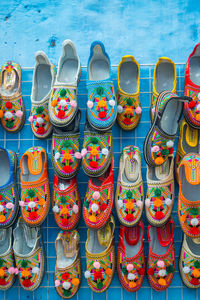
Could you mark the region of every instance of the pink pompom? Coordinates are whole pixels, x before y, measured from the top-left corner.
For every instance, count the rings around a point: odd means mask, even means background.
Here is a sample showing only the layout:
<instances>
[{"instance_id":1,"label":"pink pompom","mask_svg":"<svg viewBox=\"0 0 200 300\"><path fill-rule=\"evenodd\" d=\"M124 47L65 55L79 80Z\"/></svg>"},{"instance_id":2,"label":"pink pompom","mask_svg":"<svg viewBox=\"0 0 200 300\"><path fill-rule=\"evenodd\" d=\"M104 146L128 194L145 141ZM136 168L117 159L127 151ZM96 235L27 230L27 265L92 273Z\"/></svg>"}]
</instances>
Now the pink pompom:
<instances>
[{"instance_id":1,"label":"pink pompom","mask_svg":"<svg viewBox=\"0 0 200 300\"><path fill-rule=\"evenodd\" d=\"M96 190L93 194L93 199L98 200L100 197L100 193L97 191Z\"/></svg>"},{"instance_id":2,"label":"pink pompom","mask_svg":"<svg viewBox=\"0 0 200 300\"><path fill-rule=\"evenodd\" d=\"M33 120L33 116L30 116L28 119L29 122L32 123L34 119Z\"/></svg>"},{"instance_id":3,"label":"pink pompom","mask_svg":"<svg viewBox=\"0 0 200 300\"><path fill-rule=\"evenodd\" d=\"M136 205L138 206L136 207L142 208L143 202L141 200L137 200Z\"/></svg>"},{"instance_id":4,"label":"pink pompom","mask_svg":"<svg viewBox=\"0 0 200 300\"><path fill-rule=\"evenodd\" d=\"M11 209L14 207L14 204L10 202L9 201L6 205L6 208Z\"/></svg>"},{"instance_id":5,"label":"pink pompom","mask_svg":"<svg viewBox=\"0 0 200 300\"><path fill-rule=\"evenodd\" d=\"M78 213L79 209L78 205L74 204L76 205L73 205L73 211L76 215Z\"/></svg>"},{"instance_id":6,"label":"pink pompom","mask_svg":"<svg viewBox=\"0 0 200 300\"><path fill-rule=\"evenodd\" d=\"M100 263L97 261L96 260L93 264L93 265L95 269L99 269L100 267Z\"/></svg>"},{"instance_id":7,"label":"pink pompom","mask_svg":"<svg viewBox=\"0 0 200 300\"><path fill-rule=\"evenodd\" d=\"M133 264L128 264L126 268L128 272L129 271L132 271L133 269Z\"/></svg>"},{"instance_id":8,"label":"pink pompom","mask_svg":"<svg viewBox=\"0 0 200 300\"><path fill-rule=\"evenodd\" d=\"M149 198L146 198L145 203L146 207L148 207L149 208L151 203Z\"/></svg>"},{"instance_id":9,"label":"pink pompom","mask_svg":"<svg viewBox=\"0 0 200 300\"><path fill-rule=\"evenodd\" d=\"M15 268L15 274L18 275L19 273L19 272L18 268Z\"/></svg>"},{"instance_id":10,"label":"pink pompom","mask_svg":"<svg viewBox=\"0 0 200 300\"><path fill-rule=\"evenodd\" d=\"M18 118L21 118L23 115L23 111L19 110L17 110L15 114Z\"/></svg>"},{"instance_id":11,"label":"pink pompom","mask_svg":"<svg viewBox=\"0 0 200 300\"><path fill-rule=\"evenodd\" d=\"M93 102L92 101L88 101L87 104L87 105L89 109L92 109L93 105Z\"/></svg>"},{"instance_id":12,"label":"pink pompom","mask_svg":"<svg viewBox=\"0 0 200 300\"><path fill-rule=\"evenodd\" d=\"M59 285L61 284L59 280L55 280L55 287L61 286Z\"/></svg>"},{"instance_id":13,"label":"pink pompom","mask_svg":"<svg viewBox=\"0 0 200 300\"><path fill-rule=\"evenodd\" d=\"M24 207L25 206L25 202L23 201L19 201L19 203L20 207Z\"/></svg>"},{"instance_id":14,"label":"pink pompom","mask_svg":"<svg viewBox=\"0 0 200 300\"><path fill-rule=\"evenodd\" d=\"M141 114L142 110L141 107L138 106L135 110L136 115L137 114Z\"/></svg>"},{"instance_id":15,"label":"pink pompom","mask_svg":"<svg viewBox=\"0 0 200 300\"><path fill-rule=\"evenodd\" d=\"M73 101L70 101L71 107L74 108L78 105L77 104L75 100L71 100Z\"/></svg>"},{"instance_id":16,"label":"pink pompom","mask_svg":"<svg viewBox=\"0 0 200 300\"><path fill-rule=\"evenodd\" d=\"M74 154L76 159L81 159L81 157L82 157L80 152L75 152L75 154Z\"/></svg>"},{"instance_id":17,"label":"pink pompom","mask_svg":"<svg viewBox=\"0 0 200 300\"><path fill-rule=\"evenodd\" d=\"M165 264L163 260L158 260L157 262L157 266L161 268L162 268L166 265Z\"/></svg>"},{"instance_id":18,"label":"pink pompom","mask_svg":"<svg viewBox=\"0 0 200 300\"><path fill-rule=\"evenodd\" d=\"M152 109L152 113L154 116L155 112L155 107L153 107Z\"/></svg>"},{"instance_id":19,"label":"pink pompom","mask_svg":"<svg viewBox=\"0 0 200 300\"><path fill-rule=\"evenodd\" d=\"M154 153L159 151L160 150L159 146L156 145L152 147L151 149L152 153L153 151Z\"/></svg>"},{"instance_id":20,"label":"pink pompom","mask_svg":"<svg viewBox=\"0 0 200 300\"><path fill-rule=\"evenodd\" d=\"M81 152L81 156L84 157L87 155L87 149L85 148L83 148Z\"/></svg>"},{"instance_id":21,"label":"pink pompom","mask_svg":"<svg viewBox=\"0 0 200 300\"><path fill-rule=\"evenodd\" d=\"M15 268L13 267L9 267L8 270L9 275L10 274L14 274L15 272Z\"/></svg>"},{"instance_id":22,"label":"pink pompom","mask_svg":"<svg viewBox=\"0 0 200 300\"><path fill-rule=\"evenodd\" d=\"M198 98L200 101L200 94L199 92L197 96Z\"/></svg>"}]
</instances>

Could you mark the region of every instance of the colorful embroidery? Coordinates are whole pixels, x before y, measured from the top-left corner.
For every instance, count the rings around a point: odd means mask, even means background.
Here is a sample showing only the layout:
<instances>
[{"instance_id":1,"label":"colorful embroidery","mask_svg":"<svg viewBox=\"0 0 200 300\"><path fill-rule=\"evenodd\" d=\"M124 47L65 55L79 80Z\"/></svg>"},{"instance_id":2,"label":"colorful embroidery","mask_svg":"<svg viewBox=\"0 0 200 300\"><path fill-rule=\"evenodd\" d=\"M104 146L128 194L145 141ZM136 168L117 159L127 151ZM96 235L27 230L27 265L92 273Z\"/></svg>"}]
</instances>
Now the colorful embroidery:
<instances>
[{"instance_id":1,"label":"colorful embroidery","mask_svg":"<svg viewBox=\"0 0 200 300\"><path fill-rule=\"evenodd\" d=\"M181 253L181 275L184 282L187 286L197 288L200 286L200 261L190 255L187 251L183 249Z\"/></svg>"},{"instance_id":2,"label":"colorful embroidery","mask_svg":"<svg viewBox=\"0 0 200 300\"><path fill-rule=\"evenodd\" d=\"M48 109L48 100L49 102L48 98L46 101L38 106L39 105L33 105L32 103L31 112L31 117L30 115L29 120L31 123L31 127L34 134L39 137L46 137L51 133L52 127L52 126L49 120Z\"/></svg>"},{"instance_id":3,"label":"colorful embroidery","mask_svg":"<svg viewBox=\"0 0 200 300\"><path fill-rule=\"evenodd\" d=\"M184 106L184 113L187 120L189 120L189 123L195 125L193 126L199 127L200 125L200 92L199 88L196 88L189 85L186 85L185 88L184 95L192 98L193 100L189 103L185 103Z\"/></svg>"},{"instance_id":4,"label":"colorful embroidery","mask_svg":"<svg viewBox=\"0 0 200 300\"><path fill-rule=\"evenodd\" d=\"M16 268L14 268L14 256L12 251L8 254L0 258L0 288L1 290L5 290L9 288L13 285L15 277L15 273L16 275L18 273Z\"/></svg>"}]
</instances>

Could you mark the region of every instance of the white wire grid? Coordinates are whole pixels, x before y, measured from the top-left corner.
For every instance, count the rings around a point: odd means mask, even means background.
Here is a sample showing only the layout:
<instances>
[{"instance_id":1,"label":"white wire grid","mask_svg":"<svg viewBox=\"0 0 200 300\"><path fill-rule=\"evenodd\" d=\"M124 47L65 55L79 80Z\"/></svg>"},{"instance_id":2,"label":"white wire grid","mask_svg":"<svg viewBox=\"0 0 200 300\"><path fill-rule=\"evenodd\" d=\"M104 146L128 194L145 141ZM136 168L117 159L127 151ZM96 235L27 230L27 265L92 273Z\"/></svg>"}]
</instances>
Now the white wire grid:
<instances>
[{"instance_id":1,"label":"white wire grid","mask_svg":"<svg viewBox=\"0 0 200 300\"><path fill-rule=\"evenodd\" d=\"M177 195L178 189L176 185L175 205L174 203L173 217L176 225L174 234L176 258L176 268L174 278L168 290L161 292L156 292L150 288L146 275L143 285L139 291L135 293L129 293L121 288L116 271L110 287L107 291L101 294L96 294L90 290L84 277L79 291L73 299L84 299L99 300L103 299L108 300L112 297L116 300L122 300L146 298L153 300L158 299L175 300L182 299L198 299L199 295L197 290L190 290L184 286L179 275L178 267L179 251L181 246L182 234L177 216ZM115 162L115 187L118 174L118 167L120 154L124 147L131 144L139 147L142 153L144 140L150 126L150 115L149 110L152 94L152 83L155 64L141 64L140 92L140 96L142 108L142 118L137 128L130 132L124 132L116 123L113 128L113 147ZM59 229L54 220L51 208L47 219L43 225L43 235L46 252L47 262L46 272L41 286L35 292L28 292L21 288L17 279L14 285L10 290L4 292L0 291L0 300L9 300L13 299L17 300L51 300L62 299L57 294L54 288L54 281L53 279L56 257L54 242L59 231ZM30 98L32 83L33 68L24 67L22 73L22 92L26 110L26 121L23 129L18 134L10 134L0 129L0 142L2 147L13 150L17 153L19 160L24 152L30 147L39 145L45 148L48 154L48 163L50 187L52 192L54 173L51 162L51 138L44 140L39 140L33 136L28 120L31 105ZM87 97L86 84L86 67L82 67L82 73L78 89L78 102L82 113L80 126L81 136L81 146L83 139L83 134L85 119ZM87 229L82 218L78 227L81 239L80 245L81 249L82 267L82 274L85 270L85 245ZM177 73L177 95L183 94L184 82L184 63L176 63ZM81 168L77 177L80 195L83 203L88 181ZM145 235L144 239L145 255L147 258L148 250L148 244L146 230L148 224L143 213L143 219L145 226ZM145 193L146 191L146 165L144 159L142 159L142 173ZM119 223L116 217L115 210L113 210L116 222L115 239L116 250L118 243ZM112 66L112 76L116 91L117 83L117 66ZM18 186L19 184L19 173L20 171L18 166Z\"/></svg>"}]
</instances>

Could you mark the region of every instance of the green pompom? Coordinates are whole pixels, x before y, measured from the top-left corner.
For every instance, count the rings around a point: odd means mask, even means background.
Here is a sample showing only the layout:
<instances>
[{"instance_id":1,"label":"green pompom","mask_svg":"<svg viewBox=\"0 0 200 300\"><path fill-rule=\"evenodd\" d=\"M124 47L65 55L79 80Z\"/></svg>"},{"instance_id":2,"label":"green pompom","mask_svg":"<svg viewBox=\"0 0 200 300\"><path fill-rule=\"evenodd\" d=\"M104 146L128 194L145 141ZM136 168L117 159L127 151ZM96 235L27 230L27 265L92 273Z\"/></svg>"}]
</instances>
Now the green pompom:
<instances>
[{"instance_id":1,"label":"green pompom","mask_svg":"<svg viewBox=\"0 0 200 300\"><path fill-rule=\"evenodd\" d=\"M86 201L84 201L84 206L87 208L89 208L89 203L86 199Z\"/></svg>"},{"instance_id":2,"label":"green pompom","mask_svg":"<svg viewBox=\"0 0 200 300\"><path fill-rule=\"evenodd\" d=\"M131 199L133 195L133 194L130 190L126 193L126 197L129 199Z\"/></svg>"},{"instance_id":3,"label":"green pompom","mask_svg":"<svg viewBox=\"0 0 200 300\"><path fill-rule=\"evenodd\" d=\"M161 153L162 155L167 156L169 154L169 150L167 149L163 149Z\"/></svg>"},{"instance_id":4,"label":"green pompom","mask_svg":"<svg viewBox=\"0 0 200 300\"><path fill-rule=\"evenodd\" d=\"M28 196L31 198L33 198L35 195L35 191L33 190L29 190L28 192Z\"/></svg>"},{"instance_id":5,"label":"green pompom","mask_svg":"<svg viewBox=\"0 0 200 300\"><path fill-rule=\"evenodd\" d=\"M21 264L22 268L26 268L28 266L28 262L25 260L23 260Z\"/></svg>"},{"instance_id":6,"label":"green pompom","mask_svg":"<svg viewBox=\"0 0 200 300\"><path fill-rule=\"evenodd\" d=\"M0 260L0 269L3 265L4 261L1 259Z\"/></svg>"},{"instance_id":7,"label":"green pompom","mask_svg":"<svg viewBox=\"0 0 200 300\"><path fill-rule=\"evenodd\" d=\"M92 145L93 144L97 144L98 143L98 139L95 137L94 136L91 140Z\"/></svg>"},{"instance_id":8,"label":"green pompom","mask_svg":"<svg viewBox=\"0 0 200 300\"><path fill-rule=\"evenodd\" d=\"M161 190L158 188L156 188L154 192L154 193L156 197L160 197L161 195Z\"/></svg>"},{"instance_id":9,"label":"green pompom","mask_svg":"<svg viewBox=\"0 0 200 300\"><path fill-rule=\"evenodd\" d=\"M14 122L12 121L6 121L6 127L8 128L12 128L14 126Z\"/></svg>"},{"instance_id":10,"label":"green pompom","mask_svg":"<svg viewBox=\"0 0 200 300\"><path fill-rule=\"evenodd\" d=\"M123 274L126 275L128 274L128 272L125 266L123 266L122 269L121 269Z\"/></svg>"},{"instance_id":11,"label":"green pompom","mask_svg":"<svg viewBox=\"0 0 200 300\"><path fill-rule=\"evenodd\" d=\"M102 290L103 284L102 282L98 282L97 284L97 288L100 290L101 288Z\"/></svg>"},{"instance_id":12,"label":"green pompom","mask_svg":"<svg viewBox=\"0 0 200 300\"><path fill-rule=\"evenodd\" d=\"M44 107L42 105L41 107L37 107L36 112L38 113L36 114L40 114L44 111Z\"/></svg>"},{"instance_id":13,"label":"green pompom","mask_svg":"<svg viewBox=\"0 0 200 300\"><path fill-rule=\"evenodd\" d=\"M63 88L60 92L60 96L63 97L66 95L66 90L64 89Z\"/></svg>"},{"instance_id":14,"label":"green pompom","mask_svg":"<svg viewBox=\"0 0 200 300\"><path fill-rule=\"evenodd\" d=\"M65 204L66 202L66 198L62 196L61 199L60 199L62 204Z\"/></svg>"},{"instance_id":15,"label":"green pompom","mask_svg":"<svg viewBox=\"0 0 200 300\"><path fill-rule=\"evenodd\" d=\"M64 290L64 296L67 297L71 296L71 290Z\"/></svg>"},{"instance_id":16,"label":"green pompom","mask_svg":"<svg viewBox=\"0 0 200 300\"><path fill-rule=\"evenodd\" d=\"M196 208L192 208L190 211L191 214L194 215L198 215L199 214L199 210Z\"/></svg>"},{"instance_id":17,"label":"green pompom","mask_svg":"<svg viewBox=\"0 0 200 300\"><path fill-rule=\"evenodd\" d=\"M166 267L167 274L168 273L174 273L174 266L172 265L170 265Z\"/></svg>"},{"instance_id":18,"label":"green pompom","mask_svg":"<svg viewBox=\"0 0 200 300\"><path fill-rule=\"evenodd\" d=\"M199 269L200 267L200 262L196 260L194 263L195 268Z\"/></svg>"},{"instance_id":19,"label":"green pompom","mask_svg":"<svg viewBox=\"0 0 200 300\"><path fill-rule=\"evenodd\" d=\"M66 148L70 146L71 145L71 141L69 140L67 140L63 142L63 147L67 147Z\"/></svg>"},{"instance_id":20,"label":"green pompom","mask_svg":"<svg viewBox=\"0 0 200 300\"><path fill-rule=\"evenodd\" d=\"M101 96L104 92L104 91L103 87L98 87L96 91L97 91L97 94Z\"/></svg>"},{"instance_id":21,"label":"green pompom","mask_svg":"<svg viewBox=\"0 0 200 300\"><path fill-rule=\"evenodd\" d=\"M130 106L134 105L133 104L133 102L131 98L128 98L127 100L127 104Z\"/></svg>"}]
</instances>

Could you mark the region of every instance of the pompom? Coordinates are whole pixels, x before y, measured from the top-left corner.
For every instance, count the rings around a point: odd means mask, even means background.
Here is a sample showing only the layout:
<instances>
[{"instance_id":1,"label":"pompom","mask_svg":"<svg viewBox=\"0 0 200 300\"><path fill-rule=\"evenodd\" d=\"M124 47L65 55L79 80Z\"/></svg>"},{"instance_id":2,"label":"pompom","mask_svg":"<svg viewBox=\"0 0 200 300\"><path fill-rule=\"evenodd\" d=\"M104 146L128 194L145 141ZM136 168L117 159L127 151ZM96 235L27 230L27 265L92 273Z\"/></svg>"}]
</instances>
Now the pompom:
<instances>
[{"instance_id":1,"label":"pompom","mask_svg":"<svg viewBox=\"0 0 200 300\"><path fill-rule=\"evenodd\" d=\"M161 278L162 277L166 276L166 270L162 269L163 270L159 270L158 274Z\"/></svg>"},{"instance_id":2,"label":"pompom","mask_svg":"<svg viewBox=\"0 0 200 300\"><path fill-rule=\"evenodd\" d=\"M94 202L91 206L92 211L95 212L99 209L99 205L95 203Z\"/></svg>"},{"instance_id":3,"label":"pompom","mask_svg":"<svg viewBox=\"0 0 200 300\"><path fill-rule=\"evenodd\" d=\"M102 154L106 156L107 156L109 152L107 148L103 148L102 150Z\"/></svg>"},{"instance_id":4,"label":"pompom","mask_svg":"<svg viewBox=\"0 0 200 300\"><path fill-rule=\"evenodd\" d=\"M60 154L61 153L57 152L55 154L55 160L58 160L60 158Z\"/></svg>"},{"instance_id":5,"label":"pompom","mask_svg":"<svg viewBox=\"0 0 200 300\"><path fill-rule=\"evenodd\" d=\"M141 200L137 200L136 204L138 208L142 208L143 202Z\"/></svg>"},{"instance_id":6,"label":"pompom","mask_svg":"<svg viewBox=\"0 0 200 300\"><path fill-rule=\"evenodd\" d=\"M149 208L151 204L151 202L149 198L146 198L145 201L146 208L147 206Z\"/></svg>"},{"instance_id":7,"label":"pompom","mask_svg":"<svg viewBox=\"0 0 200 300\"><path fill-rule=\"evenodd\" d=\"M171 206L172 202L173 201L169 198L167 198L165 199L165 203L167 206Z\"/></svg>"},{"instance_id":8,"label":"pompom","mask_svg":"<svg viewBox=\"0 0 200 300\"><path fill-rule=\"evenodd\" d=\"M4 114L3 110L0 110L0 118L3 118Z\"/></svg>"},{"instance_id":9,"label":"pompom","mask_svg":"<svg viewBox=\"0 0 200 300\"><path fill-rule=\"evenodd\" d=\"M84 274L85 278L87 279L91 277L91 275L90 271L86 270Z\"/></svg>"},{"instance_id":10,"label":"pompom","mask_svg":"<svg viewBox=\"0 0 200 300\"><path fill-rule=\"evenodd\" d=\"M128 276L128 280L134 280L136 276L135 274L131 273L129 273Z\"/></svg>"},{"instance_id":11,"label":"pompom","mask_svg":"<svg viewBox=\"0 0 200 300\"><path fill-rule=\"evenodd\" d=\"M110 101L109 99L109 105L112 107L116 106L115 105L115 100L111 99Z\"/></svg>"},{"instance_id":12,"label":"pompom","mask_svg":"<svg viewBox=\"0 0 200 300\"><path fill-rule=\"evenodd\" d=\"M55 280L55 287L56 287L60 286L60 280Z\"/></svg>"},{"instance_id":13,"label":"pompom","mask_svg":"<svg viewBox=\"0 0 200 300\"><path fill-rule=\"evenodd\" d=\"M67 101L63 99L58 103L63 107L65 107L67 105Z\"/></svg>"},{"instance_id":14,"label":"pompom","mask_svg":"<svg viewBox=\"0 0 200 300\"><path fill-rule=\"evenodd\" d=\"M162 268L166 265L165 264L163 260L158 260L157 262L157 266L161 268Z\"/></svg>"},{"instance_id":15,"label":"pompom","mask_svg":"<svg viewBox=\"0 0 200 300\"><path fill-rule=\"evenodd\" d=\"M14 116L13 115L11 112L7 111L4 116L5 116L6 119L10 119Z\"/></svg>"},{"instance_id":16,"label":"pompom","mask_svg":"<svg viewBox=\"0 0 200 300\"><path fill-rule=\"evenodd\" d=\"M34 274L38 274L40 270L38 267L34 267L32 270L33 275Z\"/></svg>"},{"instance_id":17,"label":"pompom","mask_svg":"<svg viewBox=\"0 0 200 300\"><path fill-rule=\"evenodd\" d=\"M28 120L31 124L32 123L34 119L33 120L33 116L29 116Z\"/></svg>"},{"instance_id":18,"label":"pompom","mask_svg":"<svg viewBox=\"0 0 200 300\"><path fill-rule=\"evenodd\" d=\"M18 275L19 273L19 272L18 268L15 268L15 274Z\"/></svg>"},{"instance_id":19,"label":"pompom","mask_svg":"<svg viewBox=\"0 0 200 300\"><path fill-rule=\"evenodd\" d=\"M200 112L200 104L198 104L196 108L198 112L199 110Z\"/></svg>"},{"instance_id":20,"label":"pompom","mask_svg":"<svg viewBox=\"0 0 200 300\"><path fill-rule=\"evenodd\" d=\"M76 159L81 159L81 157L82 157L80 152L75 152L74 156L75 156Z\"/></svg>"},{"instance_id":21,"label":"pompom","mask_svg":"<svg viewBox=\"0 0 200 300\"><path fill-rule=\"evenodd\" d=\"M28 207L33 208L37 205L36 204L34 201L30 201L28 204Z\"/></svg>"},{"instance_id":22,"label":"pompom","mask_svg":"<svg viewBox=\"0 0 200 300\"><path fill-rule=\"evenodd\" d=\"M62 285L65 290L66 290L70 289L71 285L71 283L69 282L65 282L67 281L63 282L63 284Z\"/></svg>"},{"instance_id":23,"label":"pompom","mask_svg":"<svg viewBox=\"0 0 200 300\"><path fill-rule=\"evenodd\" d=\"M25 202L23 201L19 201L19 203L20 207L24 207L25 206Z\"/></svg>"},{"instance_id":24,"label":"pompom","mask_svg":"<svg viewBox=\"0 0 200 300\"><path fill-rule=\"evenodd\" d=\"M121 199L117 201L117 204L119 208L122 208L123 206L123 201Z\"/></svg>"},{"instance_id":25,"label":"pompom","mask_svg":"<svg viewBox=\"0 0 200 300\"><path fill-rule=\"evenodd\" d=\"M192 101L188 103L188 107L191 109L195 107L195 101L193 99Z\"/></svg>"},{"instance_id":26,"label":"pompom","mask_svg":"<svg viewBox=\"0 0 200 300\"><path fill-rule=\"evenodd\" d=\"M96 260L93 264L93 266L95 269L99 269L100 267L100 263L97 261Z\"/></svg>"},{"instance_id":27,"label":"pompom","mask_svg":"<svg viewBox=\"0 0 200 300\"><path fill-rule=\"evenodd\" d=\"M141 107L138 106L135 110L136 115L137 114L141 114L142 110Z\"/></svg>"},{"instance_id":28,"label":"pompom","mask_svg":"<svg viewBox=\"0 0 200 300\"><path fill-rule=\"evenodd\" d=\"M23 115L23 111L19 110L17 110L15 114L17 116L15 117L21 118Z\"/></svg>"},{"instance_id":29,"label":"pompom","mask_svg":"<svg viewBox=\"0 0 200 300\"><path fill-rule=\"evenodd\" d=\"M13 267L9 267L8 269L8 273L11 274L15 274L15 268Z\"/></svg>"},{"instance_id":30,"label":"pompom","mask_svg":"<svg viewBox=\"0 0 200 300\"><path fill-rule=\"evenodd\" d=\"M70 103L72 108L78 107L77 106L77 102L75 100L71 100Z\"/></svg>"},{"instance_id":31,"label":"pompom","mask_svg":"<svg viewBox=\"0 0 200 300\"><path fill-rule=\"evenodd\" d=\"M56 204L52 209L54 213L59 213L59 208Z\"/></svg>"},{"instance_id":32,"label":"pompom","mask_svg":"<svg viewBox=\"0 0 200 300\"><path fill-rule=\"evenodd\" d=\"M73 205L73 211L76 215L78 213L79 209L78 205L74 204L76 205Z\"/></svg>"},{"instance_id":33,"label":"pompom","mask_svg":"<svg viewBox=\"0 0 200 300\"><path fill-rule=\"evenodd\" d=\"M188 266L184 266L186 267L183 267L183 271L186 275L187 274L190 272L190 268Z\"/></svg>"},{"instance_id":34,"label":"pompom","mask_svg":"<svg viewBox=\"0 0 200 300\"><path fill-rule=\"evenodd\" d=\"M97 191L96 190L93 194L93 199L98 200L100 197L100 193Z\"/></svg>"},{"instance_id":35,"label":"pompom","mask_svg":"<svg viewBox=\"0 0 200 300\"><path fill-rule=\"evenodd\" d=\"M128 272L129 271L132 271L133 269L133 264L131 264L129 263L126 268Z\"/></svg>"},{"instance_id":36,"label":"pompom","mask_svg":"<svg viewBox=\"0 0 200 300\"><path fill-rule=\"evenodd\" d=\"M0 205L0 211L1 213L4 209L4 206L2 205Z\"/></svg>"},{"instance_id":37,"label":"pompom","mask_svg":"<svg viewBox=\"0 0 200 300\"><path fill-rule=\"evenodd\" d=\"M199 222L197 218L193 218L191 221L191 225L193 226L197 226Z\"/></svg>"},{"instance_id":38,"label":"pompom","mask_svg":"<svg viewBox=\"0 0 200 300\"><path fill-rule=\"evenodd\" d=\"M87 101L87 107L90 109L94 108L93 107L93 102L91 101Z\"/></svg>"},{"instance_id":39,"label":"pompom","mask_svg":"<svg viewBox=\"0 0 200 300\"><path fill-rule=\"evenodd\" d=\"M199 94L198 92L197 97L200 101L200 93Z\"/></svg>"},{"instance_id":40,"label":"pompom","mask_svg":"<svg viewBox=\"0 0 200 300\"><path fill-rule=\"evenodd\" d=\"M166 145L168 148L172 148L174 144L175 143L171 140L167 141Z\"/></svg>"},{"instance_id":41,"label":"pompom","mask_svg":"<svg viewBox=\"0 0 200 300\"><path fill-rule=\"evenodd\" d=\"M37 117L36 122L39 124L43 124L44 121L42 117Z\"/></svg>"},{"instance_id":42,"label":"pompom","mask_svg":"<svg viewBox=\"0 0 200 300\"><path fill-rule=\"evenodd\" d=\"M85 148L83 148L81 152L81 156L84 157L87 155L87 149Z\"/></svg>"},{"instance_id":43,"label":"pompom","mask_svg":"<svg viewBox=\"0 0 200 300\"><path fill-rule=\"evenodd\" d=\"M14 208L14 204L10 202L9 201L6 205L6 208L9 209L13 209Z\"/></svg>"},{"instance_id":44,"label":"pompom","mask_svg":"<svg viewBox=\"0 0 200 300\"><path fill-rule=\"evenodd\" d=\"M155 115L155 107L153 107L151 111L152 111L152 115Z\"/></svg>"},{"instance_id":45,"label":"pompom","mask_svg":"<svg viewBox=\"0 0 200 300\"><path fill-rule=\"evenodd\" d=\"M118 105L117 107L117 111L120 115L123 111L123 107L120 105Z\"/></svg>"},{"instance_id":46,"label":"pompom","mask_svg":"<svg viewBox=\"0 0 200 300\"><path fill-rule=\"evenodd\" d=\"M154 153L159 151L160 150L159 146L156 145L151 148L151 152L153 152Z\"/></svg>"}]
</instances>

